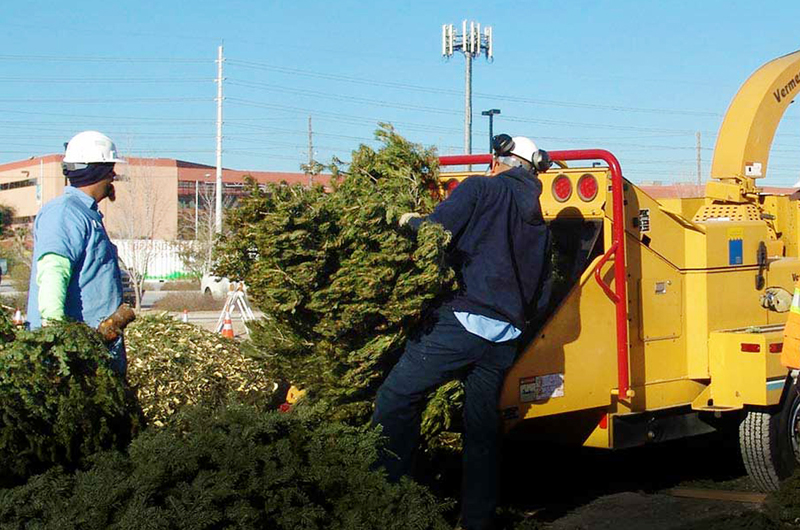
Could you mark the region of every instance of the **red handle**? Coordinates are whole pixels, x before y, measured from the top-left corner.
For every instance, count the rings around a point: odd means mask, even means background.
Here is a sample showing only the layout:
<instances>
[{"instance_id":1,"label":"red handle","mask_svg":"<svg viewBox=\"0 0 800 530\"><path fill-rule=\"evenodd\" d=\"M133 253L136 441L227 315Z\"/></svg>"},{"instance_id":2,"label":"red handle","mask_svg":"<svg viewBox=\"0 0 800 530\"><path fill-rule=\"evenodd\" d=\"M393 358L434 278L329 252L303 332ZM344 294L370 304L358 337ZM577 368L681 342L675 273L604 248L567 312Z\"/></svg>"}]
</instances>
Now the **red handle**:
<instances>
[{"instance_id":1,"label":"red handle","mask_svg":"<svg viewBox=\"0 0 800 530\"><path fill-rule=\"evenodd\" d=\"M618 395L623 398L633 397L629 385L629 363L628 320L625 248L625 224L623 198L623 180L619 160L609 151L598 149L578 150L548 151L552 160L566 161L573 160L603 160L608 164L612 179L612 244L594 269L595 277L607 295L615 303L616 313L617 362L618 364ZM439 161L441 166L491 163L493 155L487 154L478 155L456 155L442 156ZM614 265L614 292L600 279L600 269L613 256Z\"/></svg>"}]
</instances>

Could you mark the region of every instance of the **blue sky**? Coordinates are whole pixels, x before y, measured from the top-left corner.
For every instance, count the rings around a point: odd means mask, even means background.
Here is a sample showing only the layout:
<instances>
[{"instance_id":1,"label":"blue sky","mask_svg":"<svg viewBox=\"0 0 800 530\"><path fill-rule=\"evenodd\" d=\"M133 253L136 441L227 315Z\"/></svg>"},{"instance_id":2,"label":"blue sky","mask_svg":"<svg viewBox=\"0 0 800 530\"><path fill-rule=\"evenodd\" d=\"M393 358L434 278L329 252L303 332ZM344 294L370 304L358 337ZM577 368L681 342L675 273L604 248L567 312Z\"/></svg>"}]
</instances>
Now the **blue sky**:
<instances>
[{"instance_id":1,"label":"blue sky","mask_svg":"<svg viewBox=\"0 0 800 530\"><path fill-rule=\"evenodd\" d=\"M486 151L489 123L479 112L496 107L503 113L495 118L495 131L530 136L544 149L603 147L617 154L627 177L634 181L694 181L696 177L695 132L702 132L702 178L707 179L716 135L726 108L743 81L765 61L799 49L800 4L708 1L480 2L266 2L146 1L6 2L0 24L0 163L58 151L71 134L91 128L106 132L130 155L175 158L214 165L216 46L225 42L224 166L238 169L296 171L308 156L308 117L312 118L316 159L325 163L335 156L345 160L359 143L371 143L378 120L392 122L402 135L446 153L463 152L464 58L459 54L446 61L441 56L441 24L471 20L494 27L495 60L475 60L473 83L473 151ZM766 185L789 185L800 179L800 112L792 105L775 138Z\"/></svg>"}]
</instances>

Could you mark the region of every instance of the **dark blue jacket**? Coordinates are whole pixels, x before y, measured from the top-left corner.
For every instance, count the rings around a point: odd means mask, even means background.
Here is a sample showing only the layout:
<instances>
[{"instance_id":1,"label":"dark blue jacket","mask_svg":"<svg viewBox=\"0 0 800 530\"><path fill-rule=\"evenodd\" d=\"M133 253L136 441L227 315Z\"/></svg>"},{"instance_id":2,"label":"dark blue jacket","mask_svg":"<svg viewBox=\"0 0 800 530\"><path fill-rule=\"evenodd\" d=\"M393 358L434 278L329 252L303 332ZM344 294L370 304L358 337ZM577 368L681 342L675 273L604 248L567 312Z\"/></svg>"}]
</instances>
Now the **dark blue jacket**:
<instances>
[{"instance_id":1,"label":"dark blue jacket","mask_svg":"<svg viewBox=\"0 0 800 530\"><path fill-rule=\"evenodd\" d=\"M474 176L466 179L426 218L411 219L409 225L416 231L424 220L440 223L454 236L450 249L450 258L458 275L459 291L447 303L454 309L509 322L519 329L524 330L526 321L525 312L536 294L544 270L548 244L548 230L543 218L539 200L543 185L536 175L517 167L493 177Z\"/></svg>"}]
</instances>

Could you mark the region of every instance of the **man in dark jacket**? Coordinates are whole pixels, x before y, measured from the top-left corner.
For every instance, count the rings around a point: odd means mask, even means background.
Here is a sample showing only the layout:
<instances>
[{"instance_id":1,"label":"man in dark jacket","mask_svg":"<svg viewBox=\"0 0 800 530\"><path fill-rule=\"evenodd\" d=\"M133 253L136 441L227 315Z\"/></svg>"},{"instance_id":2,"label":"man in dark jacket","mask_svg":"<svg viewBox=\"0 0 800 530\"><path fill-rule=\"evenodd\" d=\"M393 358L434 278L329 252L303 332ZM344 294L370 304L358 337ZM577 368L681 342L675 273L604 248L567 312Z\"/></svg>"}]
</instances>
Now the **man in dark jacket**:
<instances>
[{"instance_id":1,"label":"man in dark jacket","mask_svg":"<svg viewBox=\"0 0 800 530\"><path fill-rule=\"evenodd\" d=\"M381 425L388 439L385 453L381 461L391 481L409 473L413 454L418 444L421 408L426 395L440 385L455 378L463 379L466 396L464 415L465 435L462 498L462 524L467 530L492 528L498 493L498 397L505 374L514 361L517 350L517 339L525 328L527 310L537 292L547 259L548 230L542 216L539 198L543 187L536 173L549 167L547 155L528 138L499 135L495 140L496 159L491 177L475 176L466 179L429 216L422 218L413 213L402 215L400 224L416 231L423 222L438 222L451 232L453 238L449 251L458 276L459 291L434 311L433 320L419 336L409 339L403 355L379 390L372 422Z\"/></svg>"}]
</instances>

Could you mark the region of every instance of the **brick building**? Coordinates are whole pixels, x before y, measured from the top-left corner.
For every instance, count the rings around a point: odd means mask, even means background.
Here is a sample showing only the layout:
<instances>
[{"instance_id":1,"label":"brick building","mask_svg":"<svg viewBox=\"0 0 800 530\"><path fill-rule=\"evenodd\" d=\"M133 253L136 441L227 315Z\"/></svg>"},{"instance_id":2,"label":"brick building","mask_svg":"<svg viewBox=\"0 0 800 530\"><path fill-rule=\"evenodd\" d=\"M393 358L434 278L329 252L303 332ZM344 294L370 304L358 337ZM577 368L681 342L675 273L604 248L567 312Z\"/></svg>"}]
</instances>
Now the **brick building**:
<instances>
[{"instance_id":1,"label":"brick building","mask_svg":"<svg viewBox=\"0 0 800 530\"><path fill-rule=\"evenodd\" d=\"M216 172L215 167L173 159L126 157L127 164L117 164L116 171L120 176L116 184L117 202L103 201L100 206L107 229L112 238L128 239L143 238L169 240L194 237L196 227L214 206ZM44 203L62 194L66 181L61 170L62 155L46 155L0 165L0 204L14 208L14 224L31 224L36 214ZM330 177L326 175L309 176L303 173L248 171L223 169L223 209L232 206L245 189L245 177L250 176L260 184L274 183L303 184L317 183L328 186Z\"/></svg>"}]
</instances>

